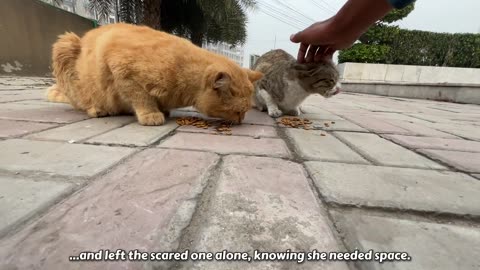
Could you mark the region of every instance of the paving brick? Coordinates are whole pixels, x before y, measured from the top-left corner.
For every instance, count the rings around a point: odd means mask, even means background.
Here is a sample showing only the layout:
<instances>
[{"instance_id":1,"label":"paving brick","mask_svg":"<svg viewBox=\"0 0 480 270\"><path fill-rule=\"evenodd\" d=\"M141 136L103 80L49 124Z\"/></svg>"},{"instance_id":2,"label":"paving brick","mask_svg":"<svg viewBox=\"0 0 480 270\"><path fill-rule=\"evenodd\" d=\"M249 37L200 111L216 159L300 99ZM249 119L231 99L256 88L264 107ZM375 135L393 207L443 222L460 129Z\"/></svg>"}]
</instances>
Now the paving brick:
<instances>
[{"instance_id":1,"label":"paving brick","mask_svg":"<svg viewBox=\"0 0 480 270\"><path fill-rule=\"evenodd\" d=\"M303 159L310 160L316 160L340 162L359 163L368 164L368 162L358 154L351 149L346 145L330 134L320 131L293 129L287 129L286 132L287 136L291 139L295 147L296 151ZM321 136L321 134L325 134L327 136Z\"/></svg>"},{"instance_id":2,"label":"paving brick","mask_svg":"<svg viewBox=\"0 0 480 270\"><path fill-rule=\"evenodd\" d=\"M363 114L363 116L364 116L376 118L384 120L392 120L409 122L414 123L419 123L421 124L426 122L423 120L399 113L378 112L369 112L371 113ZM388 121L386 122L391 122L389 121Z\"/></svg>"},{"instance_id":3,"label":"paving brick","mask_svg":"<svg viewBox=\"0 0 480 270\"><path fill-rule=\"evenodd\" d=\"M337 136L349 144L355 149L374 162L383 165L418 168L445 169L445 167L396 144L382 138L375 134L359 133L335 132Z\"/></svg>"},{"instance_id":4,"label":"paving brick","mask_svg":"<svg viewBox=\"0 0 480 270\"><path fill-rule=\"evenodd\" d=\"M229 136L204 134L182 133L177 133L160 144L159 146L165 148L188 149L195 150L210 151L223 154L238 154L259 155L263 155L279 157L289 157L290 153L284 141L280 139L270 138L262 138L258 139L240 136Z\"/></svg>"},{"instance_id":5,"label":"paving brick","mask_svg":"<svg viewBox=\"0 0 480 270\"><path fill-rule=\"evenodd\" d=\"M316 129L320 129L328 131L344 131L363 132L368 132L368 130L357 125L349 121L345 120L340 120L330 121L322 120L318 119L320 120L312 120L312 122L311 126ZM328 126L324 124L327 122Z\"/></svg>"},{"instance_id":6,"label":"paving brick","mask_svg":"<svg viewBox=\"0 0 480 270\"><path fill-rule=\"evenodd\" d=\"M305 105L318 105L320 104L325 105L323 104L328 104L328 100L322 97L321 95L317 94L312 94L306 98L302 104ZM339 97L338 95L337 97ZM337 99L338 101L338 98Z\"/></svg>"},{"instance_id":7,"label":"paving brick","mask_svg":"<svg viewBox=\"0 0 480 270\"><path fill-rule=\"evenodd\" d=\"M12 85L4 85L0 84L0 91L19 91L26 90L30 88L32 87L30 86L26 86L18 85L20 86Z\"/></svg>"},{"instance_id":8,"label":"paving brick","mask_svg":"<svg viewBox=\"0 0 480 270\"><path fill-rule=\"evenodd\" d=\"M69 123L84 120L89 118L87 114L83 112L77 111L70 107L45 107L43 108L37 108L21 110L3 111L0 112L0 119L19 120L42 122Z\"/></svg>"},{"instance_id":9,"label":"paving brick","mask_svg":"<svg viewBox=\"0 0 480 270\"><path fill-rule=\"evenodd\" d=\"M72 107L70 104L64 103L55 102L51 102L46 99L42 99L40 100L26 100L18 101L7 103L5 103L2 107L2 109L4 105L11 104L15 104L32 105L36 105L40 107L49 107L62 106L67 108L71 108Z\"/></svg>"},{"instance_id":10,"label":"paving brick","mask_svg":"<svg viewBox=\"0 0 480 270\"><path fill-rule=\"evenodd\" d=\"M71 143L81 141L89 138L106 132L113 129L120 127L136 120L133 116L121 116L115 117L94 118L78 122L53 129L48 130L43 132L37 133L27 136L27 138L35 139L50 140L63 141L67 141Z\"/></svg>"},{"instance_id":11,"label":"paving brick","mask_svg":"<svg viewBox=\"0 0 480 270\"><path fill-rule=\"evenodd\" d=\"M7 233L39 212L44 210L53 204L53 203L64 195L72 191L73 185L74 184L49 181L43 181L23 179L4 176L0 176L0 204L0 238Z\"/></svg>"},{"instance_id":12,"label":"paving brick","mask_svg":"<svg viewBox=\"0 0 480 270\"><path fill-rule=\"evenodd\" d=\"M311 175L323 198L329 202L338 204L414 210L431 212L450 213L464 215L480 216L480 181L462 173L404 168L382 167L366 165L346 164L336 164L316 162L307 162L306 166Z\"/></svg>"},{"instance_id":13,"label":"paving brick","mask_svg":"<svg viewBox=\"0 0 480 270\"><path fill-rule=\"evenodd\" d=\"M277 133L274 127L270 126L259 125L245 124L240 125L236 125L231 127L232 135L248 136L255 137L277 137ZM204 133L212 134L216 134L215 126L213 126L208 129L204 129L191 126L181 126L178 130L183 132Z\"/></svg>"},{"instance_id":14,"label":"paving brick","mask_svg":"<svg viewBox=\"0 0 480 270\"><path fill-rule=\"evenodd\" d=\"M424 109L422 113L418 113L406 114L408 115L416 118L425 120L430 122L443 123L447 123L454 122L447 117L452 115L452 113L450 113L444 112L442 117L442 112L438 110L433 110L429 111Z\"/></svg>"},{"instance_id":15,"label":"paving brick","mask_svg":"<svg viewBox=\"0 0 480 270\"><path fill-rule=\"evenodd\" d=\"M5 103L2 103L0 107L0 116L4 114L5 112L16 111L22 111L31 109L50 108L54 107L55 105L59 105L64 107L65 108L70 108L71 110L71 106L61 103L49 103L38 100L29 100L27 101L21 101Z\"/></svg>"},{"instance_id":16,"label":"paving brick","mask_svg":"<svg viewBox=\"0 0 480 270\"><path fill-rule=\"evenodd\" d=\"M480 127L471 125L472 129L468 130L469 129L459 129L447 130L447 132L449 132L455 135L468 139L473 140L480 141Z\"/></svg>"},{"instance_id":17,"label":"paving brick","mask_svg":"<svg viewBox=\"0 0 480 270\"><path fill-rule=\"evenodd\" d=\"M394 113L403 112L404 110L389 106L383 102L383 104L375 104L375 102L372 102L365 101L361 102L354 102L357 103L358 107L369 111L380 112L385 112Z\"/></svg>"},{"instance_id":18,"label":"paving brick","mask_svg":"<svg viewBox=\"0 0 480 270\"><path fill-rule=\"evenodd\" d=\"M55 124L40 123L30 122L17 121L5 120L0 120L0 138L4 137L3 138L23 135L28 133L40 131L50 128L55 127Z\"/></svg>"},{"instance_id":19,"label":"paving brick","mask_svg":"<svg viewBox=\"0 0 480 270\"><path fill-rule=\"evenodd\" d=\"M335 106L329 107L321 106L323 107L330 112L339 116L343 118L347 115L360 115L370 113L372 112L366 110L354 107Z\"/></svg>"},{"instance_id":20,"label":"paving brick","mask_svg":"<svg viewBox=\"0 0 480 270\"><path fill-rule=\"evenodd\" d=\"M246 113L245 117L242 123L245 124L253 124L264 125L268 125L272 126L275 125L275 120L269 116L266 112L261 112L255 109L252 109Z\"/></svg>"},{"instance_id":21,"label":"paving brick","mask_svg":"<svg viewBox=\"0 0 480 270\"><path fill-rule=\"evenodd\" d=\"M208 212L202 214L202 226L199 230L199 235L192 239L194 244L191 250L199 250L213 252L218 252L224 250L242 252L253 252L257 248L260 252L283 251L290 249L294 251L310 251L314 249L325 251L338 251L340 248L335 239L324 211L319 205L315 196L310 187L304 171L301 165L280 159L237 156L228 156L224 161L217 187L212 195L212 200ZM277 261L269 262L215 262L184 263L180 269L294 269L298 266L297 262L281 262ZM348 269L344 262L306 262L302 264L302 269Z\"/></svg>"},{"instance_id":22,"label":"paving brick","mask_svg":"<svg viewBox=\"0 0 480 270\"><path fill-rule=\"evenodd\" d=\"M387 120L387 122L395 126L399 127L408 131L410 136L411 135L426 136L430 137L449 138L457 138L458 140L458 137L441 131L439 131L419 123L411 123L403 121L395 120Z\"/></svg>"},{"instance_id":23,"label":"paving brick","mask_svg":"<svg viewBox=\"0 0 480 270\"><path fill-rule=\"evenodd\" d=\"M442 131L453 134L454 135L472 140L480 141L480 127L478 126L473 125L469 124L458 124L458 122L454 122L456 123L434 123L428 124L429 127Z\"/></svg>"},{"instance_id":24,"label":"paving brick","mask_svg":"<svg viewBox=\"0 0 480 270\"><path fill-rule=\"evenodd\" d=\"M310 119L312 119L315 117L320 117L321 120L344 120L341 117L330 112L320 108L316 106L308 105L301 105L301 110L304 114L300 116Z\"/></svg>"},{"instance_id":25,"label":"paving brick","mask_svg":"<svg viewBox=\"0 0 480 270\"><path fill-rule=\"evenodd\" d=\"M480 114L477 113L471 114L464 112L466 113L463 113L450 117L450 120L455 121L453 122L459 121L468 122L472 122L476 123L480 122Z\"/></svg>"},{"instance_id":26,"label":"paving brick","mask_svg":"<svg viewBox=\"0 0 480 270\"><path fill-rule=\"evenodd\" d=\"M17 234L0 243L0 269L144 269L141 262L68 262L69 256L77 255L82 251L97 251L101 249L117 250L122 249L126 251L137 249L147 252L156 251L171 251L177 248L180 233L190 221L199 196L206 184L209 172L219 159L215 154L207 153L154 149L149 149L135 156L103 177L95 181L53 209L36 223L29 226ZM158 250L152 247L159 236L170 240Z\"/></svg>"},{"instance_id":27,"label":"paving brick","mask_svg":"<svg viewBox=\"0 0 480 270\"><path fill-rule=\"evenodd\" d=\"M396 126L390 124L384 120L367 116L362 116L349 114L345 114L343 117L371 131L378 133L384 133L405 134L409 134L409 131Z\"/></svg>"},{"instance_id":28,"label":"paving brick","mask_svg":"<svg viewBox=\"0 0 480 270\"><path fill-rule=\"evenodd\" d=\"M425 137L405 136L399 135L384 135L385 137L405 146L416 149L421 148L429 149L452 150L470 152L480 152L480 142L466 140L460 139L451 139L441 138Z\"/></svg>"},{"instance_id":29,"label":"paving brick","mask_svg":"<svg viewBox=\"0 0 480 270\"><path fill-rule=\"evenodd\" d=\"M480 153L474 153L454 151L440 150L424 149L418 150L433 159L442 161L460 170L470 172L476 173L480 173Z\"/></svg>"},{"instance_id":30,"label":"paving brick","mask_svg":"<svg viewBox=\"0 0 480 270\"><path fill-rule=\"evenodd\" d=\"M381 264L375 261L357 262L356 266L361 270L396 270L425 269L448 270L452 269L475 270L480 268L478 257L480 253L480 230L476 228L443 224L439 224L371 215L365 215L355 212L333 212L337 227L343 235L347 245L352 252L356 249L364 251L373 250L377 252L407 252L412 260L405 262L385 262Z\"/></svg>"},{"instance_id":31,"label":"paving brick","mask_svg":"<svg viewBox=\"0 0 480 270\"><path fill-rule=\"evenodd\" d=\"M117 147L111 147L62 143L58 142L36 141L32 141L20 139L9 139L11 140L0 141L0 149L2 149L2 155L0 155L0 169L6 170L14 172L21 171L38 171L52 174L78 176L92 176L108 168L135 151L134 149Z\"/></svg>"},{"instance_id":32,"label":"paving brick","mask_svg":"<svg viewBox=\"0 0 480 270\"><path fill-rule=\"evenodd\" d=\"M45 91L37 90L22 90L20 91L16 90L10 91L6 90L2 90L1 92L0 90L0 102L7 102L23 100L40 99L44 99L45 97Z\"/></svg>"},{"instance_id":33,"label":"paving brick","mask_svg":"<svg viewBox=\"0 0 480 270\"><path fill-rule=\"evenodd\" d=\"M134 146L147 146L152 144L164 137L177 128L177 124L172 119L165 124L161 126L143 126L137 123L133 123L123 127L113 130L101 135L92 138L87 141L88 143L103 144L133 145Z\"/></svg>"},{"instance_id":34,"label":"paving brick","mask_svg":"<svg viewBox=\"0 0 480 270\"><path fill-rule=\"evenodd\" d=\"M2 76L1 78L0 76L0 84L6 85L21 86L40 86L38 85L47 86L53 84L54 82L52 78L42 77L31 77L5 76L7 77Z\"/></svg>"}]
</instances>

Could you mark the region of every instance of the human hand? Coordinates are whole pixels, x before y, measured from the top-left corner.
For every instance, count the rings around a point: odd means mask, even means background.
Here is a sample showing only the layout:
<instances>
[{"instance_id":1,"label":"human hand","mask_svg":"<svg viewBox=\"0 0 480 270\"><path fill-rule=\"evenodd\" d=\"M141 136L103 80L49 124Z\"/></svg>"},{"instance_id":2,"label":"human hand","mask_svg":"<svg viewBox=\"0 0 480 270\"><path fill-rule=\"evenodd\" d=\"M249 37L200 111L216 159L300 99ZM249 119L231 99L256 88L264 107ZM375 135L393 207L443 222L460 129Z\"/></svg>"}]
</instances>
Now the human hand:
<instances>
[{"instance_id":1,"label":"human hand","mask_svg":"<svg viewBox=\"0 0 480 270\"><path fill-rule=\"evenodd\" d=\"M318 22L314 24L302 31L295 34L290 37L291 41L295 43L300 43L300 46L297 58L299 63L311 62L330 61L332 60L333 55L337 50L349 48L357 40L358 36L351 33L341 33L338 28L339 26L332 23L332 19L326 21Z\"/></svg>"},{"instance_id":2,"label":"human hand","mask_svg":"<svg viewBox=\"0 0 480 270\"><path fill-rule=\"evenodd\" d=\"M336 50L346 49L352 46L355 41L372 25L379 19L386 15L393 7L388 0L348 0L338 13L328 20L316 23L302 31L291 36L291 41L295 43L301 43L297 59L298 63L311 62L315 62L332 60L332 57Z\"/></svg>"}]
</instances>

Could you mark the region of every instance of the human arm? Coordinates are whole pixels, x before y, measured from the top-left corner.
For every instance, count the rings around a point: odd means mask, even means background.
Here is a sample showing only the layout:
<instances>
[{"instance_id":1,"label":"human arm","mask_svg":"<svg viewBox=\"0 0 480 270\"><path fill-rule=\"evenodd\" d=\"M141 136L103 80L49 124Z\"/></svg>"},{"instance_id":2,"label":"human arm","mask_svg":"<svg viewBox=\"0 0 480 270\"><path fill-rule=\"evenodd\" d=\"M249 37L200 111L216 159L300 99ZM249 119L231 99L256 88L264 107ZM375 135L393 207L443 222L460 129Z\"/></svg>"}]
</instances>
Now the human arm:
<instances>
[{"instance_id":1,"label":"human arm","mask_svg":"<svg viewBox=\"0 0 480 270\"><path fill-rule=\"evenodd\" d=\"M338 12L338 13L326 21L318 22L298 33L291 36L291 41L295 43L300 43L297 59L300 63L306 62L319 61L326 59L331 59L335 51L348 48L377 21L382 18L394 8L402 8L415 1L413 0L349 0Z\"/></svg>"}]
</instances>

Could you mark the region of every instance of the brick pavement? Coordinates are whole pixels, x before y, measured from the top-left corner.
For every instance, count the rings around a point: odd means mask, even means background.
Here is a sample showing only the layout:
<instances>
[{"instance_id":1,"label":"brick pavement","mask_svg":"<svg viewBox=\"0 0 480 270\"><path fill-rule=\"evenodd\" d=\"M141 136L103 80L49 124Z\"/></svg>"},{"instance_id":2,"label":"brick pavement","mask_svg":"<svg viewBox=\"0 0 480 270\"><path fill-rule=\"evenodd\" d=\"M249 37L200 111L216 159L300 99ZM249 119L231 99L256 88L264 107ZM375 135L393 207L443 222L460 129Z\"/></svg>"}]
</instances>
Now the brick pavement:
<instances>
[{"instance_id":1,"label":"brick pavement","mask_svg":"<svg viewBox=\"0 0 480 270\"><path fill-rule=\"evenodd\" d=\"M145 127L137 124L133 116L92 119L66 105L45 102L45 89L52 79L0 77L0 269L469 269L479 269L480 239L480 106L343 93L327 101L317 96L308 99L302 108L305 117L312 121L311 130L295 129L280 126L266 114L251 110L244 124L233 128L232 135L217 135L213 129L199 129L188 126L178 127L173 118L162 127ZM215 260L162 261L159 256L154 260L81 262L68 260L84 251L94 252L105 249L148 252L221 252L225 250L238 253L300 251L336 252L343 251L407 252L411 260L380 263L376 261L312 261L304 262L271 260L230 262ZM199 115L189 108L172 112L173 117Z\"/></svg>"}]
</instances>

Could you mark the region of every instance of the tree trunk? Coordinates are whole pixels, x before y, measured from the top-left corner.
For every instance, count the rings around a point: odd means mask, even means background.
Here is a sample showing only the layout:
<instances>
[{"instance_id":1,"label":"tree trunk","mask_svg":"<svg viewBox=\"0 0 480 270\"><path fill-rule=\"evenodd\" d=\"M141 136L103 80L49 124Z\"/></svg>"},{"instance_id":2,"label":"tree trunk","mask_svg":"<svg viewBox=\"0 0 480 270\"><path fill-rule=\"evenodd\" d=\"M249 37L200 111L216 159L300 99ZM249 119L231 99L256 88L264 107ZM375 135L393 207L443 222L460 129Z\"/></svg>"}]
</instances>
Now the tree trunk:
<instances>
[{"instance_id":1,"label":"tree trunk","mask_svg":"<svg viewBox=\"0 0 480 270\"><path fill-rule=\"evenodd\" d=\"M161 4L162 0L145 0L144 3L144 24L155 29L161 29Z\"/></svg>"}]
</instances>

